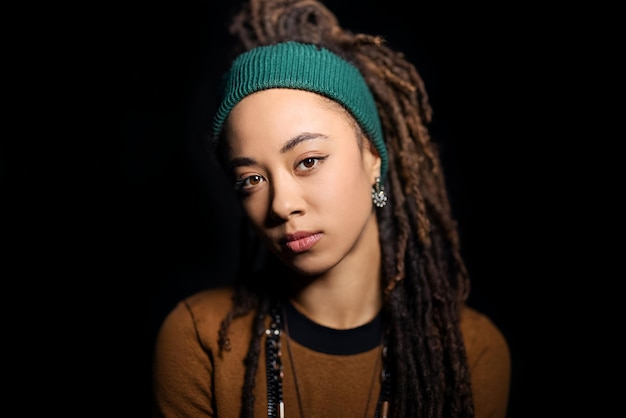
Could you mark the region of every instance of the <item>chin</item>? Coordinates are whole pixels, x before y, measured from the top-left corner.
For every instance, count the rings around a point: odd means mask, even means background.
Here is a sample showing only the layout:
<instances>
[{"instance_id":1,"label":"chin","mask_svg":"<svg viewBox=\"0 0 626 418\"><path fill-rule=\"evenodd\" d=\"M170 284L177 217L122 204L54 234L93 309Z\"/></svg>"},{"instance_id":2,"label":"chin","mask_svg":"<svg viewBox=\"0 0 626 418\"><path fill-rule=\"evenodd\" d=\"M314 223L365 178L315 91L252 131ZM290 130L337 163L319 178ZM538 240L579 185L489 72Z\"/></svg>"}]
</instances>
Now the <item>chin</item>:
<instances>
[{"instance_id":1,"label":"chin","mask_svg":"<svg viewBox=\"0 0 626 418\"><path fill-rule=\"evenodd\" d=\"M337 262L324 261L310 257L306 257L306 254L298 254L298 255L282 260L288 268L300 275L305 276L315 277L323 274L335 266Z\"/></svg>"}]
</instances>

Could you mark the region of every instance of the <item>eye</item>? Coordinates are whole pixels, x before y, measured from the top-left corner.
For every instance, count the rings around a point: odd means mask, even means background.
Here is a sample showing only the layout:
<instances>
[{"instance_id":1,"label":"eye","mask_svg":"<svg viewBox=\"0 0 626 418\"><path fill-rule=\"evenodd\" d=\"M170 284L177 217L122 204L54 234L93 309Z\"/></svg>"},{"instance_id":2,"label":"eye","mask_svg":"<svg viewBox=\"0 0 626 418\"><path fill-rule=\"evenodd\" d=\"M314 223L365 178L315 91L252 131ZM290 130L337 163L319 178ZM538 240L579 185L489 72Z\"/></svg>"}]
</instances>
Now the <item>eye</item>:
<instances>
[{"instance_id":1,"label":"eye","mask_svg":"<svg viewBox=\"0 0 626 418\"><path fill-rule=\"evenodd\" d=\"M296 167L297 170L302 171L309 171L316 168L318 166L319 166L322 161L328 157L326 156L322 157L310 157L306 158L299 162L297 166Z\"/></svg>"},{"instance_id":2,"label":"eye","mask_svg":"<svg viewBox=\"0 0 626 418\"><path fill-rule=\"evenodd\" d=\"M256 186L265 181L265 179L260 175L255 174L239 180L235 184L235 189L241 192Z\"/></svg>"}]
</instances>

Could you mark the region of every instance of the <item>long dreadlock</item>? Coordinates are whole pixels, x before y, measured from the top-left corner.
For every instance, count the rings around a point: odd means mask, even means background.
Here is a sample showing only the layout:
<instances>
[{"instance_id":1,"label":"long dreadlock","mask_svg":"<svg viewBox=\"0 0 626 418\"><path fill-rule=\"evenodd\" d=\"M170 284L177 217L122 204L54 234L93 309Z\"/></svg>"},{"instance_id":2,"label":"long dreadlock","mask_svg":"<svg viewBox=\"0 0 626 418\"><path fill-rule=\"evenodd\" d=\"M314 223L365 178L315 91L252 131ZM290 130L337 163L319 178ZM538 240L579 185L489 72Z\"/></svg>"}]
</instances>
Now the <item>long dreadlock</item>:
<instances>
[{"instance_id":1,"label":"long dreadlock","mask_svg":"<svg viewBox=\"0 0 626 418\"><path fill-rule=\"evenodd\" d=\"M471 393L470 379L460 327L459 309L469 296L469 278L460 250L459 237L456 222L453 218L437 148L431 140L427 126L431 122L432 112L423 81L415 68L402 54L391 50L381 37L364 34L355 34L339 26L336 16L317 0L249 0L234 17L230 29L239 42L233 51L234 55L258 46L290 40L320 45L343 57L359 68L374 95L380 116L389 157L389 169L385 186L390 198L388 205L377 212L382 252L382 285L384 292L383 310L392 374L392 417L472 417L474 408ZM234 297L234 307L221 324L219 339L221 349L229 350L228 328L233 319L255 310L254 333L246 359L246 373L242 395L243 417L253 417L254 379L257 370L265 319L271 306L269 296L239 285Z\"/></svg>"}]
</instances>

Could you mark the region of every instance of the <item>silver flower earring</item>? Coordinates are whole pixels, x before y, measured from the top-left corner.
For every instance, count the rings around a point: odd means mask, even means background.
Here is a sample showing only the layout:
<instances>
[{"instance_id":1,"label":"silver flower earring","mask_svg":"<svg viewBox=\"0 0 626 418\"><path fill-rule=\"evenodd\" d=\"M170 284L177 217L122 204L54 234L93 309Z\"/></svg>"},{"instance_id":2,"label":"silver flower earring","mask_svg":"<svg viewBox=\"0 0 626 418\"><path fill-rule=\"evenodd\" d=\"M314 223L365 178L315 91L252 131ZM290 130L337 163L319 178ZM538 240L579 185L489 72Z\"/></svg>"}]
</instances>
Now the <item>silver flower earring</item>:
<instances>
[{"instance_id":1,"label":"silver flower earring","mask_svg":"<svg viewBox=\"0 0 626 418\"><path fill-rule=\"evenodd\" d=\"M372 187L372 198L374 205L380 208L384 207L387 203L388 198L385 193L381 181L380 177L377 177L375 183Z\"/></svg>"}]
</instances>

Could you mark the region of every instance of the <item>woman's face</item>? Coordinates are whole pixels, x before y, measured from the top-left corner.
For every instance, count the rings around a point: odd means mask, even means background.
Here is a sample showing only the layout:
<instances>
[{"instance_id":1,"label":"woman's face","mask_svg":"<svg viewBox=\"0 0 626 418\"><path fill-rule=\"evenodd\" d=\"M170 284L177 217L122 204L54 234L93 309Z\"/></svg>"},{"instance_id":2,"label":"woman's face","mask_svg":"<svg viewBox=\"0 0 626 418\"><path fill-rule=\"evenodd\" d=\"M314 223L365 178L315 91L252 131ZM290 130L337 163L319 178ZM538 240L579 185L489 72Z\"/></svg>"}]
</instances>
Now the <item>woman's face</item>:
<instances>
[{"instance_id":1,"label":"woman's face","mask_svg":"<svg viewBox=\"0 0 626 418\"><path fill-rule=\"evenodd\" d=\"M244 211L258 234L278 257L301 274L310 275L322 274L340 263L348 257L359 260L359 254L365 255L372 245L378 246L378 232L371 196L371 189L380 170L380 157L370 150L370 142L364 137L360 141L357 126L345 110L335 103L314 93L290 89L271 89L255 93L245 98L231 110L224 132L229 146L229 158Z\"/></svg>"}]
</instances>

